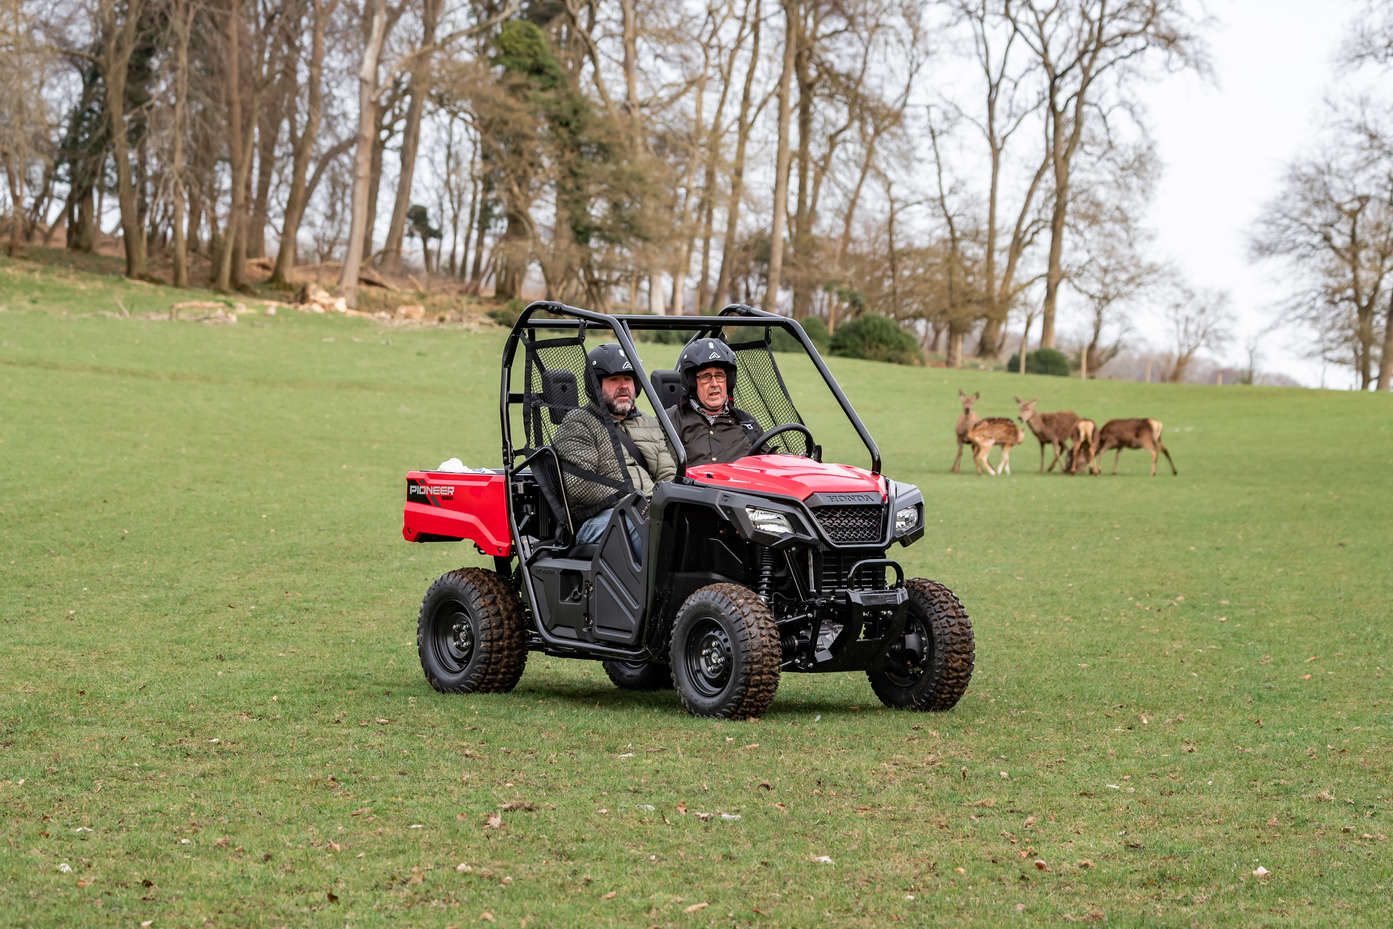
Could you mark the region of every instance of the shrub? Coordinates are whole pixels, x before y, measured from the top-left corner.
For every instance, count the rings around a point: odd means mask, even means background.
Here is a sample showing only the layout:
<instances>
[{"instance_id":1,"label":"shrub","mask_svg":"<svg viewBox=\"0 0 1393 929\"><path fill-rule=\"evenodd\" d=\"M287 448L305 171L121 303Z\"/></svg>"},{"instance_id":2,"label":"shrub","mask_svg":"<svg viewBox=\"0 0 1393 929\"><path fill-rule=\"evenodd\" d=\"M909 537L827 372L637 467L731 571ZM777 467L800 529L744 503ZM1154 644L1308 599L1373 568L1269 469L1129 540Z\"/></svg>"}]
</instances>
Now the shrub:
<instances>
[{"instance_id":1,"label":"shrub","mask_svg":"<svg viewBox=\"0 0 1393 929\"><path fill-rule=\"evenodd\" d=\"M801 321L801 325L809 339L821 354L827 354L830 348L831 338L825 323L820 317L811 316ZM772 351L801 353L803 349L793 336L783 329L773 330L771 341Z\"/></svg>"},{"instance_id":2,"label":"shrub","mask_svg":"<svg viewBox=\"0 0 1393 929\"><path fill-rule=\"evenodd\" d=\"M1071 371L1068 359L1062 352L1051 348L1041 348L1027 353L1025 369L1026 373L1068 377ZM1020 370L1019 352L1012 355L1007 364L1007 370L1014 373Z\"/></svg>"},{"instance_id":3,"label":"shrub","mask_svg":"<svg viewBox=\"0 0 1393 929\"><path fill-rule=\"evenodd\" d=\"M505 304L487 311L486 315L500 325L509 328L515 324L522 311L528 305L527 301L515 298L510 300Z\"/></svg>"},{"instance_id":4,"label":"shrub","mask_svg":"<svg viewBox=\"0 0 1393 929\"><path fill-rule=\"evenodd\" d=\"M917 341L889 318L869 313L840 326L830 340L830 354L846 357L913 365L921 362L921 354Z\"/></svg>"}]
</instances>

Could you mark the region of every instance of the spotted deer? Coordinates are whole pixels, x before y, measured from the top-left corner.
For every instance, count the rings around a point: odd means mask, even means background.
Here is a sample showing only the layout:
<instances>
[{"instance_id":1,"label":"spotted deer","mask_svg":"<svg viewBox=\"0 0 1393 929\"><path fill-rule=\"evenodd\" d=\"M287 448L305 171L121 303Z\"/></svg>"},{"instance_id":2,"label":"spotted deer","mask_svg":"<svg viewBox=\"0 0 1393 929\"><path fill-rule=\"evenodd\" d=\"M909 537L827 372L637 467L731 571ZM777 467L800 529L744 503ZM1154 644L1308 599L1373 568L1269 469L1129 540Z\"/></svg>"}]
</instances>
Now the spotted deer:
<instances>
[{"instance_id":1,"label":"spotted deer","mask_svg":"<svg viewBox=\"0 0 1393 929\"><path fill-rule=\"evenodd\" d=\"M974 424L969 431L968 437L973 449L974 462L980 476L984 467L988 473L994 476L999 473L1010 474L1009 455L1012 447L1024 441L1025 431L1008 418L1002 417L989 417ZM989 452L993 445L1000 445L1002 449L1000 465L994 470L987 458Z\"/></svg>"},{"instance_id":2,"label":"spotted deer","mask_svg":"<svg viewBox=\"0 0 1393 929\"><path fill-rule=\"evenodd\" d=\"M1174 474L1179 475L1174 462L1161 440L1163 424L1157 419L1134 418L1109 420L1097 433L1093 453L1094 457L1100 457L1112 448L1117 450L1112 473L1116 474L1121 450L1144 448L1150 452L1152 459L1150 476L1155 476L1158 452L1165 454Z\"/></svg>"},{"instance_id":3,"label":"spotted deer","mask_svg":"<svg viewBox=\"0 0 1393 929\"><path fill-rule=\"evenodd\" d=\"M1052 472L1056 464L1060 463L1066 443L1070 438L1078 418L1074 412L1068 410L1046 413L1038 413L1035 407L1039 397L1026 401L1013 397L1019 406L1019 417L1032 431L1040 443L1040 472L1046 471L1043 459L1046 445L1052 445L1055 453L1048 470Z\"/></svg>"},{"instance_id":4,"label":"spotted deer","mask_svg":"<svg viewBox=\"0 0 1393 929\"><path fill-rule=\"evenodd\" d=\"M962 403L962 411L957 420L955 427L957 442L957 454L950 470L954 473L958 473L961 456L964 446L971 445L968 436L969 430L979 421L979 417L973 410L973 405L980 396L980 392L976 392L970 397L959 389L958 393Z\"/></svg>"},{"instance_id":5,"label":"spotted deer","mask_svg":"<svg viewBox=\"0 0 1393 929\"><path fill-rule=\"evenodd\" d=\"M1094 454L1097 427L1095 421L1085 418L1079 418L1075 423L1071 436L1071 446L1066 453L1061 469L1074 476L1082 462L1086 473L1098 474L1098 468Z\"/></svg>"}]
</instances>

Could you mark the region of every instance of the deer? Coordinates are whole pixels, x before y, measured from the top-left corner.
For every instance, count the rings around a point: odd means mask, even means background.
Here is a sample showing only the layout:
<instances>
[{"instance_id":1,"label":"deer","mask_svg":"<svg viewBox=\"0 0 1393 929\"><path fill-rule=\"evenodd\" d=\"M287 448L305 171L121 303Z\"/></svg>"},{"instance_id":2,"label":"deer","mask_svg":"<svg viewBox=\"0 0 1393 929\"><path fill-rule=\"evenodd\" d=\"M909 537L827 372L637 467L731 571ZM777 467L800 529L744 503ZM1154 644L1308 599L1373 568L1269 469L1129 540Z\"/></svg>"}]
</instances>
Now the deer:
<instances>
[{"instance_id":1,"label":"deer","mask_svg":"<svg viewBox=\"0 0 1393 929\"><path fill-rule=\"evenodd\" d=\"M1087 418L1078 418L1071 434L1072 445L1066 453L1061 469L1072 475L1076 474L1080 463L1086 460L1085 469L1086 473L1098 474L1098 468L1094 454L1094 447L1097 427L1095 421Z\"/></svg>"},{"instance_id":2,"label":"deer","mask_svg":"<svg viewBox=\"0 0 1393 929\"><path fill-rule=\"evenodd\" d=\"M1078 419L1073 411L1062 411L1046 413L1038 413L1035 406L1039 397L1026 401L1013 397L1019 406L1019 417L1032 431L1040 443L1040 472L1046 471L1043 459L1046 445L1053 445L1055 453L1048 470L1052 472L1056 464L1060 463L1062 453Z\"/></svg>"},{"instance_id":3,"label":"deer","mask_svg":"<svg viewBox=\"0 0 1393 929\"><path fill-rule=\"evenodd\" d=\"M1150 475L1155 477L1158 453L1164 453L1175 475L1179 475L1170 454L1161 441L1163 425L1159 420L1146 418L1110 419L1097 433L1092 452L1094 457L1100 457L1112 448L1117 450L1112 473L1116 474L1121 450L1144 448L1151 452L1152 462Z\"/></svg>"},{"instance_id":4,"label":"deer","mask_svg":"<svg viewBox=\"0 0 1393 929\"><path fill-rule=\"evenodd\" d=\"M980 477L984 466L988 473L994 476L1000 473L1010 474L1009 455L1012 447L1024 441L1025 431L1008 418L1002 417L990 417L979 421L969 429L968 437L973 449L973 457ZM987 458L992 445L1000 445L1002 449L1001 461L998 469L994 470Z\"/></svg>"},{"instance_id":5,"label":"deer","mask_svg":"<svg viewBox=\"0 0 1393 929\"><path fill-rule=\"evenodd\" d=\"M960 388L958 392L962 403L962 411L957 420L955 427L957 442L957 454L950 473L958 473L961 456L964 446L971 445L968 436L969 430L979 421L979 417L973 410L974 404L980 396L980 390L969 397Z\"/></svg>"}]
</instances>

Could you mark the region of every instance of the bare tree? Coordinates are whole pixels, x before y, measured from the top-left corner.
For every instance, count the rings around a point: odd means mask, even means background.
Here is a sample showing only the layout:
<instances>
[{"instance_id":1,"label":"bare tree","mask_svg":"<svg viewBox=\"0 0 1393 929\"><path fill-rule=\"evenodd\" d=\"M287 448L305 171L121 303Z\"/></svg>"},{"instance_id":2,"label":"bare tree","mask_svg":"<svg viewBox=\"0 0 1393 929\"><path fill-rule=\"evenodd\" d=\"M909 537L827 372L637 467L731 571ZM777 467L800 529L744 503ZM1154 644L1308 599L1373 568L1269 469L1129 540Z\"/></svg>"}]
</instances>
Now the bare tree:
<instances>
[{"instance_id":1,"label":"bare tree","mask_svg":"<svg viewBox=\"0 0 1393 929\"><path fill-rule=\"evenodd\" d=\"M422 34L418 49L414 54L407 91L409 101L402 138L396 196L382 256L384 265L391 270L400 270L403 241L419 145L421 123L428 93L436 36L443 0L423 0L420 7Z\"/></svg>"},{"instance_id":2,"label":"bare tree","mask_svg":"<svg viewBox=\"0 0 1393 929\"><path fill-rule=\"evenodd\" d=\"M746 12L751 21L750 34L750 50L736 123L736 146L730 169L729 196L725 206L726 222L722 243L722 256L713 295L715 304L723 304L729 300L737 246L739 216L744 193L744 177L747 147L754 120L763 104L755 105L753 89L760 53L761 21L761 0L753 0L752 11L747 1Z\"/></svg>"},{"instance_id":3,"label":"bare tree","mask_svg":"<svg viewBox=\"0 0 1393 929\"><path fill-rule=\"evenodd\" d=\"M145 232L140 217L137 187L133 175L130 137L127 124L127 85L132 57L141 43L149 40L148 30L153 28L146 0L128 0L122 5L115 0L99 0L97 12L100 41L99 59L104 81L108 130L116 172L118 201L120 208L126 277L141 278L147 274L147 254Z\"/></svg>"},{"instance_id":4,"label":"bare tree","mask_svg":"<svg viewBox=\"0 0 1393 929\"><path fill-rule=\"evenodd\" d=\"M1339 62L1344 68L1356 68L1368 64L1384 67L1393 66L1393 0L1365 0L1362 10L1354 17L1349 33L1340 49Z\"/></svg>"},{"instance_id":5,"label":"bare tree","mask_svg":"<svg viewBox=\"0 0 1393 929\"><path fill-rule=\"evenodd\" d=\"M977 76L980 108L945 100L949 113L974 127L985 150L987 168L982 218L985 301L981 309L983 327L978 340L977 355L992 358L1001 352L1008 315L1032 277L1022 271L1023 261L1044 225L1039 213L1039 198L1049 159L1033 148L1023 155L1027 133L1043 104L1043 95L1030 84L1031 71L1021 54L1024 44L1010 17L1011 8L992 0L958 0L954 8L954 18L970 32L973 72ZM959 155L950 161L959 171L963 163L976 164ZM1019 174L1024 182L1015 187L1008 186L1008 178Z\"/></svg>"},{"instance_id":6,"label":"bare tree","mask_svg":"<svg viewBox=\"0 0 1393 929\"><path fill-rule=\"evenodd\" d=\"M1046 159L1052 184L1049 246L1042 309L1041 347L1054 347L1057 294L1065 278L1064 249L1075 159L1090 123L1104 123L1120 113L1138 115L1129 93L1145 74L1144 63L1158 57L1166 67L1207 70L1206 48L1182 0L1008 0L1004 10L1031 53L1044 81Z\"/></svg>"},{"instance_id":7,"label":"bare tree","mask_svg":"<svg viewBox=\"0 0 1393 929\"><path fill-rule=\"evenodd\" d=\"M801 4L812 0L781 0L785 26L782 69L779 84L777 130L778 134L770 241L771 245L768 280L764 301L765 309L776 311L781 286L788 212L788 197L791 148L792 84L801 37Z\"/></svg>"},{"instance_id":8,"label":"bare tree","mask_svg":"<svg viewBox=\"0 0 1393 929\"><path fill-rule=\"evenodd\" d=\"M21 249L29 234L25 205L26 187L31 165L46 163L47 134L52 130L54 122L42 90L46 76L51 72L54 59L53 51L38 33L39 17L20 0L0 0L0 82L6 89L0 97L0 162L3 162L10 199L10 231L6 251L13 256Z\"/></svg>"},{"instance_id":9,"label":"bare tree","mask_svg":"<svg viewBox=\"0 0 1393 929\"><path fill-rule=\"evenodd\" d=\"M1295 285L1284 307L1289 316L1310 326L1317 335L1313 353L1326 360L1354 368L1361 389L1388 389L1393 375L1393 195L1393 134L1383 129L1367 104L1339 115L1318 152L1290 164L1281 190L1264 208L1251 234L1250 251L1256 259L1279 259L1288 279ZM1376 383L1373 364L1377 358L1379 367Z\"/></svg>"},{"instance_id":10,"label":"bare tree","mask_svg":"<svg viewBox=\"0 0 1393 929\"><path fill-rule=\"evenodd\" d=\"M369 22L368 35L357 76L359 109L352 196L352 217L347 249L338 287L349 306L356 306L359 273L367 230L368 198L371 179L372 149L377 116L379 67L385 37L387 16L385 0L368 0L363 11Z\"/></svg>"},{"instance_id":11,"label":"bare tree","mask_svg":"<svg viewBox=\"0 0 1393 929\"><path fill-rule=\"evenodd\" d=\"M304 55L305 77L303 89L305 95L304 122L300 125L293 116L287 121L290 135L291 155L290 184L284 208L277 255L271 278L272 283L284 284L289 282L291 272L296 262L300 229L312 190L308 175L324 112L323 87L323 73L328 23L339 4L339 0L308 0L306 9L310 36L309 49Z\"/></svg>"},{"instance_id":12,"label":"bare tree","mask_svg":"<svg viewBox=\"0 0 1393 929\"><path fill-rule=\"evenodd\" d=\"M1174 294L1165 307L1165 315L1172 328L1174 347L1169 370L1165 378L1169 382L1183 382L1192 362L1201 351L1221 352L1227 345L1231 336L1228 323L1230 296L1226 291L1205 290L1196 292L1183 285L1176 285Z\"/></svg>"}]
</instances>

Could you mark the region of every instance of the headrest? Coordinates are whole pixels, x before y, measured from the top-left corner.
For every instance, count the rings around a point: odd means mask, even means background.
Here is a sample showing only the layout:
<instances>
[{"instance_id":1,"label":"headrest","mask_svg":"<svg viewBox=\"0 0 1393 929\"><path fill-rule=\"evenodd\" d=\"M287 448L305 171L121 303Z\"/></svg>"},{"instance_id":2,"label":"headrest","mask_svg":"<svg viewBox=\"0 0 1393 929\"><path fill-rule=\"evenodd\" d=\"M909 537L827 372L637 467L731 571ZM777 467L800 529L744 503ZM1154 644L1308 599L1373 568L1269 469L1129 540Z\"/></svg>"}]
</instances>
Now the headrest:
<instances>
[{"instance_id":1,"label":"headrest","mask_svg":"<svg viewBox=\"0 0 1393 929\"><path fill-rule=\"evenodd\" d=\"M559 368L542 371L542 401L547 406L551 422L555 424L561 423L570 410L579 405L579 401L576 374L568 369Z\"/></svg>"},{"instance_id":2,"label":"headrest","mask_svg":"<svg viewBox=\"0 0 1393 929\"><path fill-rule=\"evenodd\" d=\"M677 405L681 400L683 391L681 377L676 370L654 370L649 373L650 380L658 396L658 402L665 409Z\"/></svg>"}]
</instances>

